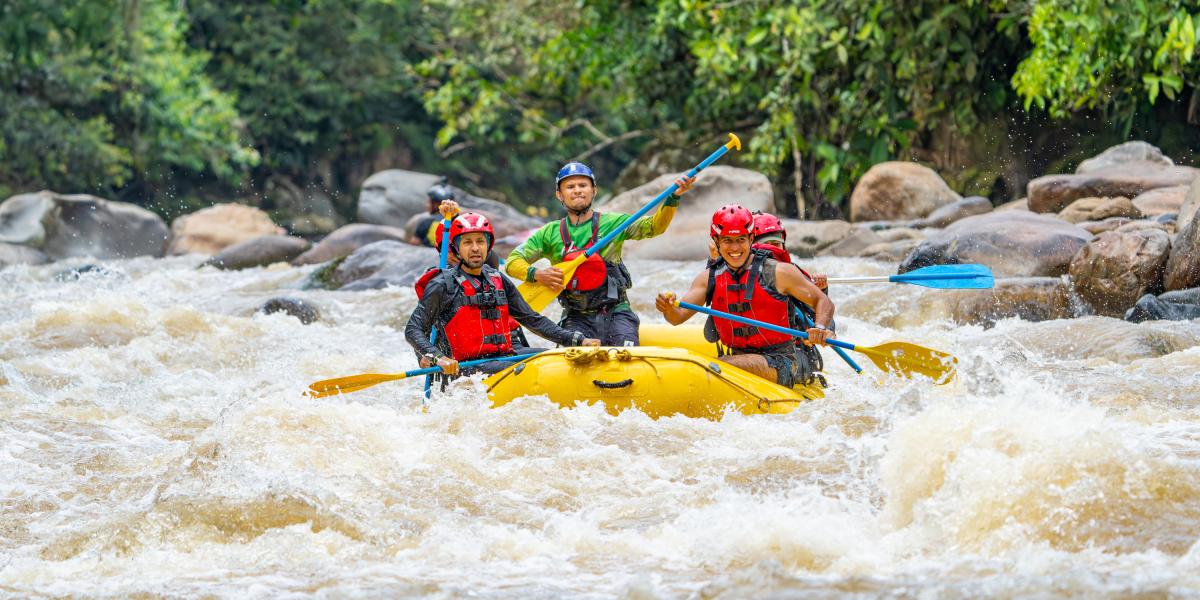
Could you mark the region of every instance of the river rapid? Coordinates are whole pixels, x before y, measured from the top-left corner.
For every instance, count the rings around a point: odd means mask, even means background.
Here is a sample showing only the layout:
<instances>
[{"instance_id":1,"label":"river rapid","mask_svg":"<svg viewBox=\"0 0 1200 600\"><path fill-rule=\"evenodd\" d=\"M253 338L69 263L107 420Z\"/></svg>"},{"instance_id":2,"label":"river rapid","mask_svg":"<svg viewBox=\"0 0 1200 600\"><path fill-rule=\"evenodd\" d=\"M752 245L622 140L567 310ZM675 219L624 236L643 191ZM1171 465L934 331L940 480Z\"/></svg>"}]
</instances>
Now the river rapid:
<instances>
[{"instance_id":1,"label":"river rapid","mask_svg":"<svg viewBox=\"0 0 1200 600\"><path fill-rule=\"evenodd\" d=\"M82 275L63 275L80 260L0 271L0 596L164 596L261 598L300 595L518 598L960 597L1122 597L1139 594L1200 597L1200 321L1132 324L1099 316L1039 323L1005 319L993 328L953 325L939 291L887 284L835 287L841 338L864 346L899 339L949 352L961 359L958 379L946 386L887 378L864 357L859 377L828 351L829 396L781 417L729 415L720 423L681 417L652 420L637 411L614 417L595 407L564 410L534 396L493 410L476 382L462 382L422 407L420 380L388 383L341 397L309 400L301 392L314 380L365 372L401 372L417 365L400 332L416 300L411 288L349 293L300 290L312 268L275 267L228 273L198 266L200 257L110 261ZM661 321L652 300L659 290L683 291L701 264L632 260L634 306L646 320ZM322 321L306 326L290 316L254 314L257 306L279 294L302 298L320 307ZM821 259L804 263L837 276L884 273L895 267L846 259Z\"/></svg>"}]
</instances>

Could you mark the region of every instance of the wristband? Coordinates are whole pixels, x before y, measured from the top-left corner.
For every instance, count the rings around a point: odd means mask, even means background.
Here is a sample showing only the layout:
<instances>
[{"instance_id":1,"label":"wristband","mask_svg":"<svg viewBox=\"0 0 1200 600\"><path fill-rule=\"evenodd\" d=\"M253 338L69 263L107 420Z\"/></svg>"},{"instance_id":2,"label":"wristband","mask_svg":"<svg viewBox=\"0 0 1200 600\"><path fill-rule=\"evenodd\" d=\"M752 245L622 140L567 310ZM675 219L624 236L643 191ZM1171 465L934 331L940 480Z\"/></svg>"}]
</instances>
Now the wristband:
<instances>
[{"instance_id":1,"label":"wristband","mask_svg":"<svg viewBox=\"0 0 1200 600\"><path fill-rule=\"evenodd\" d=\"M679 207L680 197L672 193L664 202L664 206L671 207Z\"/></svg>"},{"instance_id":2,"label":"wristband","mask_svg":"<svg viewBox=\"0 0 1200 600\"><path fill-rule=\"evenodd\" d=\"M527 282L536 282L535 274L537 269L531 265L527 270L526 279Z\"/></svg>"}]
</instances>

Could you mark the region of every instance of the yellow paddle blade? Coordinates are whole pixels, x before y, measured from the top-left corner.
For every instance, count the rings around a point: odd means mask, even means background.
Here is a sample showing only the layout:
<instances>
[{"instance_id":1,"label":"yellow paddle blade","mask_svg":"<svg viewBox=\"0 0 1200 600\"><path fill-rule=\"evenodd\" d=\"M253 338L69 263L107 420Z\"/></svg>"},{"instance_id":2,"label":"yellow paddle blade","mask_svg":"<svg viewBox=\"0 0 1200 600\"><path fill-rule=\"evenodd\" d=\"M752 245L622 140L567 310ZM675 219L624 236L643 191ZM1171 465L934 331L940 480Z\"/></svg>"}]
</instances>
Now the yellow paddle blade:
<instances>
[{"instance_id":1,"label":"yellow paddle blade","mask_svg":"<svg viewBox=\"0 0 1200 600\"><path fill-rule=\"evenodd\" d=\"M392 374L362 374L318 381L311 384L307 393L308 397L319 398L357 391L385 382L403 379L407 377L407 373L396 373Z\"/></svg>"},{"instance_id":2,"label":"yellow paddle blade","mask_svg":"<svg viewBox=\"0 0 1200 600\"><path fill-rule=\"evenodd\" d=\"M518 287L518 291L534 311L541 312L559 295L560 291L556 291L538 282L523 282ZM553 265L562 271L564 284L570 279L578 268L586 259L585 255L581 254L574 259Z\"/></svg>"},{"instance_id":3,"label":"yellow paddle blade","mask_svg":"<svg viewBox=\"0 0 1200 600\"><path fill-rule=\"evenodd\" d=\"M878 346L868 347L856 346L855 350L868 356L873 363L883 370L909 376L915 373L929 377L940 384L950 381L954 376L957 366L957 359L949 354L910 343L902 342L889 342Z\"/></svg>"}]
</instances>

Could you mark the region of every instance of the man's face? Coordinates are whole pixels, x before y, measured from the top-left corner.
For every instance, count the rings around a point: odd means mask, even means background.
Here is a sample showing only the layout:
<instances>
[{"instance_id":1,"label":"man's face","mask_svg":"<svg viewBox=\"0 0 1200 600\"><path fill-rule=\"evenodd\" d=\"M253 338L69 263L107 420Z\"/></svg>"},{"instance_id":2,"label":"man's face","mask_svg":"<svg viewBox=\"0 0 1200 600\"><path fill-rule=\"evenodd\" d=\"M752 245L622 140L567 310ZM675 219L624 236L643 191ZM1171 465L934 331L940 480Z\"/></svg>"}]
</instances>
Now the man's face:
<instances>
[{"instance_id":1,"label":"man's face","mask_svg":"<svg viewBox=\"0 0 1200 600\"><path fill-rule=\"evenodd\" d=\"M458 241L458 252L463 262L468 268L475 269L481 268L485 261L488 250L487 238L485 233L480 232L472 232L461 235Z\"/></svg>"},{"instance_id":2,"label":"man's face","mask_svg":"<svg viewBox=\"0 0 1200 600\"><path fill-rule=\"evenodd\" d=\"M590 205L595 194L596 189L590 177L579 175L567 177L560 182L555 196L570 209L579 211Z\"/></svg>"},{"instance_id":3,"label":"man's face","mask_svg":"<svg viewBox=\"0 0 1200 600\"><path fill-rule=\"evenodd\" d=\"M785 244L781 241L773 239L772 240L768 240L761 243L780 249L786 249Z\"/></svg>"},{"instance_id":4,"label":"man's face","mask_svg":"<svg viewBox=\"0 0 1200 600\"><path fill-rule=\"evenodd\" d=\"M749 235L740 235L738 236L719 236L717 242L718 252L728 265L736 269L742 267L748 260L750 256L751 242Z\"/></svg>"}]
</instances>

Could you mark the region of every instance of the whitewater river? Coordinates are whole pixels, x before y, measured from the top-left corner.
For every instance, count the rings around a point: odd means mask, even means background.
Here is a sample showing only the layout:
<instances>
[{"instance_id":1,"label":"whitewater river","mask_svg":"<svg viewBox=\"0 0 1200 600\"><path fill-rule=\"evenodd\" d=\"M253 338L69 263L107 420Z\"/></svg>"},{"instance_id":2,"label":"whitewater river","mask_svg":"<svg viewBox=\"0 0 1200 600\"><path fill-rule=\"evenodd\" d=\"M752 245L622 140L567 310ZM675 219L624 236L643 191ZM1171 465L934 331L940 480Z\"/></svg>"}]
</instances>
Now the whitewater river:
<instances>
[{"instance_id":1,"label":"whitewater river","mask_svg":"<svg viewBox=\"0 0 1200 600\"><path fill-rule=\"evenodd\" d=\"M400 331L416 299L409 288L354 293L299 290L311 269L274 268L227 272L196 268L200 258L108 262L79 278L57 276L84 261L0 270L0 596L161 596L262 598L300 595L519 598L664 598L825 597L833 594L910 597L1200 596L1200 321L1134 324L1098 317L1039 323L1007 320L992 328L952 325L942 292L890 285L835 288L842 338L864 346L899 339L954 353L962 362L959 378L946 386L884 378L864 357L861 377L828 353L829 397L781 417L728 416L722 423L678 417L654 421L634 411L613 418L597 407L563 410L535 397L492 410L477 386L465 384L421 408L420 381L392 382L346 396L317 400L300 395L310 381L343 375L410 370L417 364ZM683 290L699 264L633 260L635 308L654 321L653 293ZM323 320L307 327L291 316L253 314L262 301L281 294L304 298L320 308ZM835 275L882 273L890 266L826 258L808 264Z\"/></svg>"}]
</instances>

